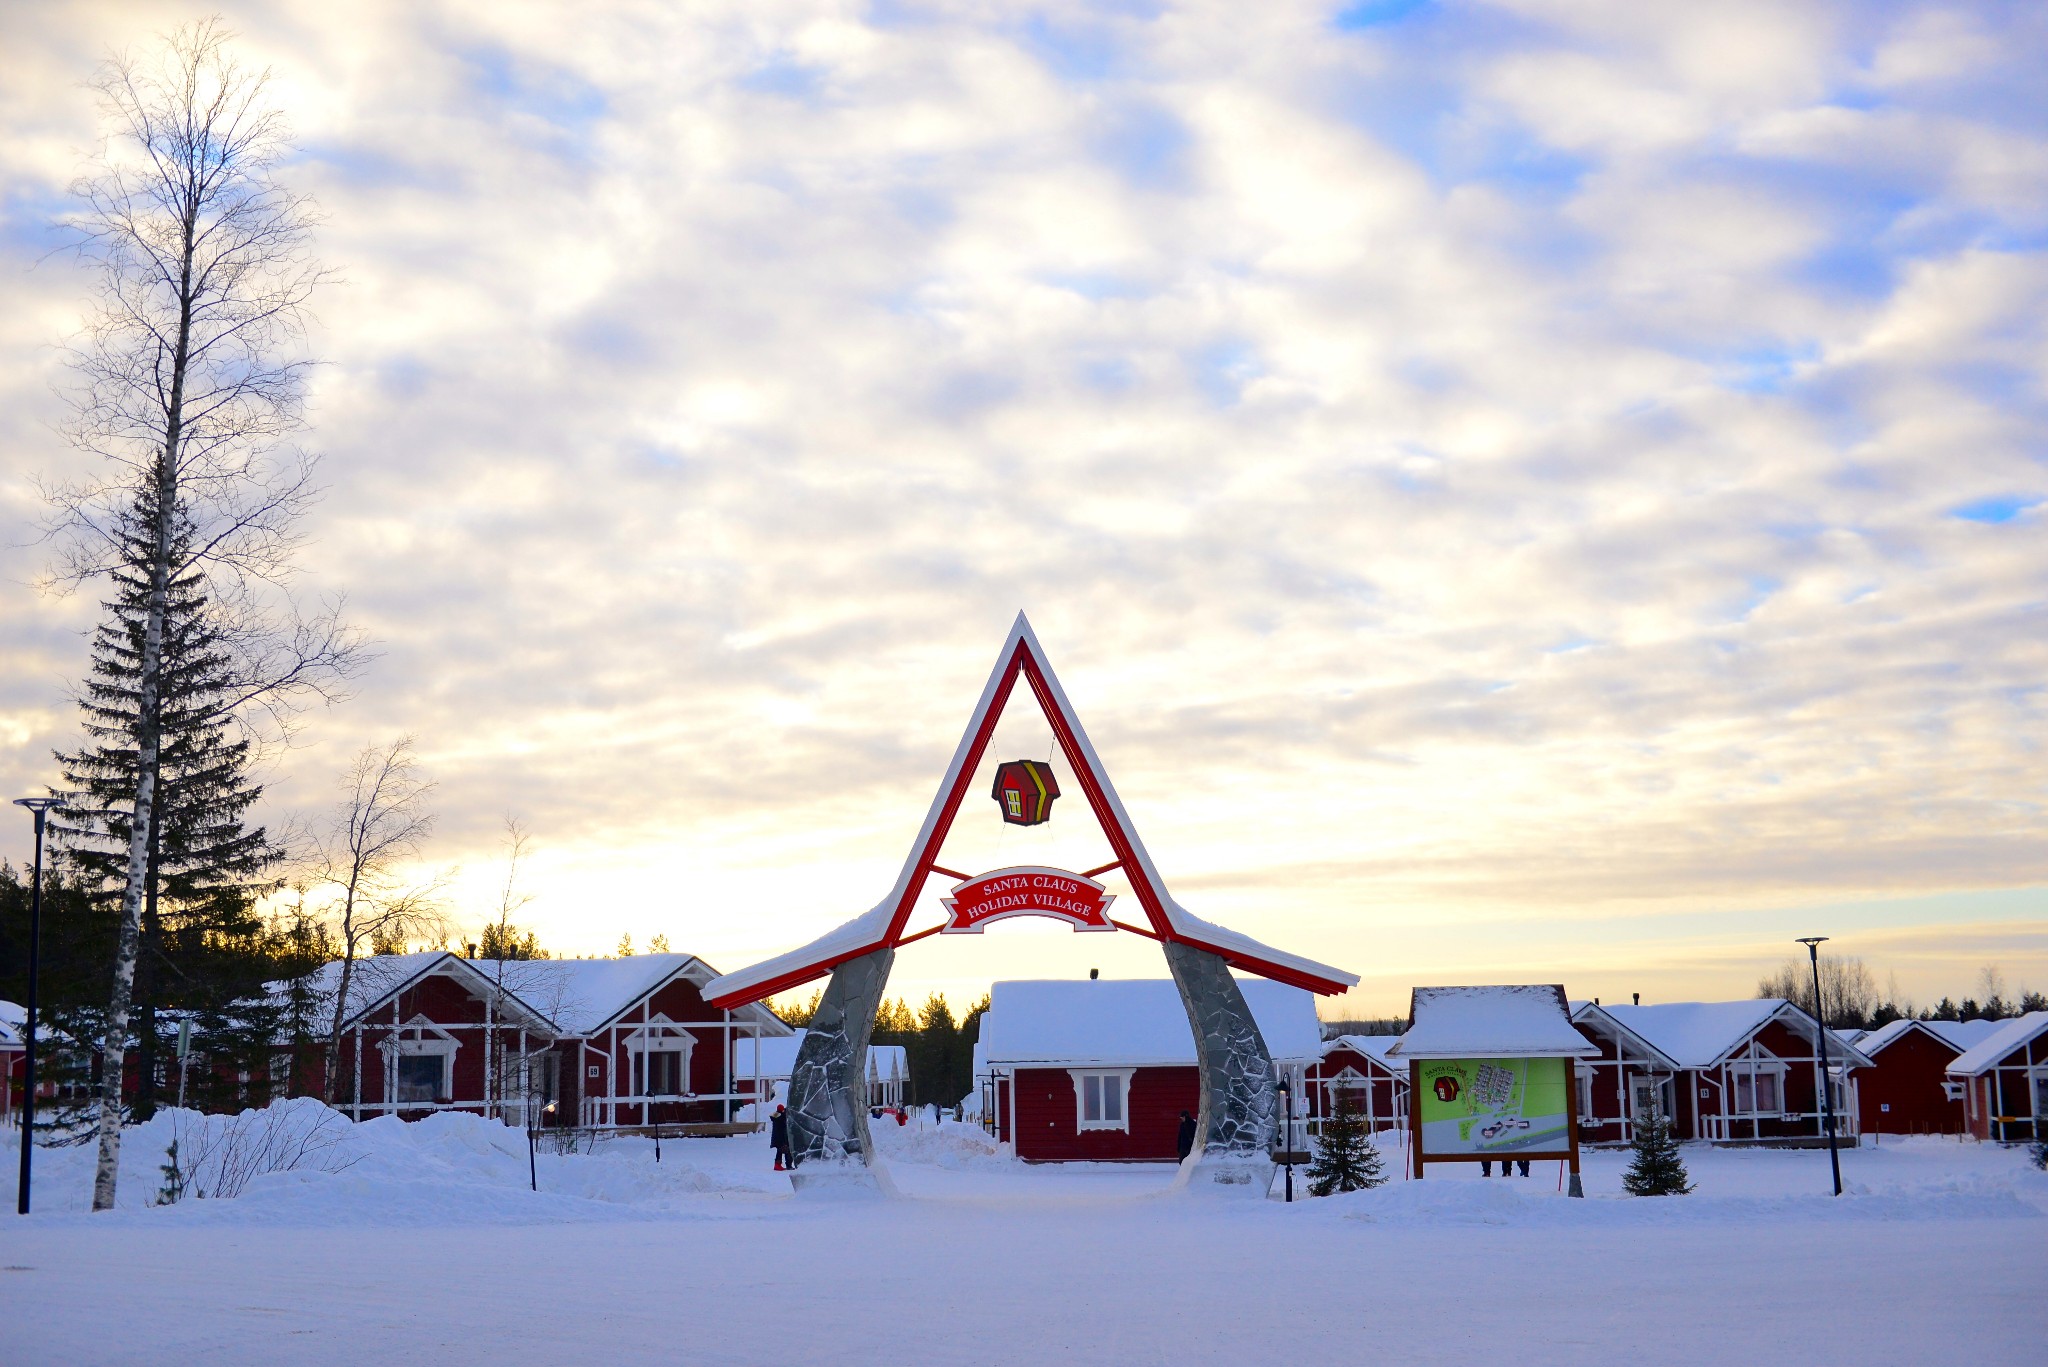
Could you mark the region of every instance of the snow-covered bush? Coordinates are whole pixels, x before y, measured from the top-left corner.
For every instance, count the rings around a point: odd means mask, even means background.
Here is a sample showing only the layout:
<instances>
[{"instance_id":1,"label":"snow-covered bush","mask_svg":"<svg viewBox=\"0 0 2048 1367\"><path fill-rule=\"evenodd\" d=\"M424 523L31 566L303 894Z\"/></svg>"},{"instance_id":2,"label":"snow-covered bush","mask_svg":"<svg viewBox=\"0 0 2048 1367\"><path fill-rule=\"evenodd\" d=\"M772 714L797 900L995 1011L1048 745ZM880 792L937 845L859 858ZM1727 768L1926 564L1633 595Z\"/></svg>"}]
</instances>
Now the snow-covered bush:
<instances>
[{"instance_id":1,"label":"snow-covered bush","mask_svg":"<svg viewBox=\"0 0 2048 1367\"><path fill-rule=\"evenodd\" d=\"M164 1187L170 1201L187 1194L201 1198L228 1199L239 1196L253 1178L270 1173L303 1170L339 1172L358 1160L340 1147L351 1126L345 1116L310 1098L296 1098L229 1116L177 1114Z\"/></svg>"}]
</instances>

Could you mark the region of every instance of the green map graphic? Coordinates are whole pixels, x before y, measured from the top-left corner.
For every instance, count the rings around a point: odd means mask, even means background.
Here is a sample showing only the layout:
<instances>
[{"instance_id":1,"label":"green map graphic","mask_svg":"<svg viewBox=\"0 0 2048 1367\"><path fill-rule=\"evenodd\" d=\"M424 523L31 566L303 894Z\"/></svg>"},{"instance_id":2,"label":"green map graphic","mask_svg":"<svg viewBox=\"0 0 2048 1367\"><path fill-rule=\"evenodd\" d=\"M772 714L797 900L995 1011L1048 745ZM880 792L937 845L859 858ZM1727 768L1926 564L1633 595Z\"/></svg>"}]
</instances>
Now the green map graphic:
<instances>
[{"instance_id":1,"label":"green map graphic","mask_svg":"<svg viewBox=\"0 0 2048 1367\"><path fill-rule=\"evenodd\" d=\"M1569 1111L1564 1059L1498 1059L1432 1060L1421 1062L1419 1100L1423 1154L1459 1155L1521 1150L1564 1151L1569 1145Z\"/></svg>"}]
</instances>

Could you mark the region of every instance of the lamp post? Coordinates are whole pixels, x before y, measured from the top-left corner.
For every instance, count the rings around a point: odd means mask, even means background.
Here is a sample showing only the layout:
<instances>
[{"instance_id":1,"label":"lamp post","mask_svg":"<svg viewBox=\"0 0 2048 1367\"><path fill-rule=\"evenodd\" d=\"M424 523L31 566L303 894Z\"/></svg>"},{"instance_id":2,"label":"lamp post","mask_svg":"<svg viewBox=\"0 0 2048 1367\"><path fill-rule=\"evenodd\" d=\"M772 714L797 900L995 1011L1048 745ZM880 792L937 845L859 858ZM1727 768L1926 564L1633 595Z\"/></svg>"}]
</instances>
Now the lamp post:
<instances>
[{"instance_id":1,"label":"lamp post","mask_svg":"<svg viewBox=\"0 0 2048 1367\"><path fill-rule=\"evenodd\" d=\"M1825 942L1829 937L1805 937L1797 940L1808 948L1815 990L1815 1014L1821 1071L1819 1082L1824 1122L1831 1162L1833 1193L1837 1197L1843 1193L1836 1138L1836 1130L1829 1084L1829 1063L1823 1005L1817 957L1819 943Z\"/></svg>"},{"instance_id":2,"label":"lamp post","mask_svg":"<svg viewBox=\"0 0 2048 1367\"><path fill-rule=\"evenodd\" d=\"M1289 1081L1283 1073L1277 1088L1281 1105L1281 1131L1280 1138L1285 1174L1284 1183L1285 1201L1291 1203L1293 1199L1293 1151L1291 1125L1291 1089Z\"/></svg>"},{"instance_id":3,"label":"lamp post","mask_svg":"<svg viewBox=\"0 0 2048 1367\"><path fill-rule=\"evenodd\" d=\"M37 1079L36 1062L37 986L39 971L39 941L42 863L46 813L61 802L56 797L33 797L14 800L16 805L30 809L34 818L34 856L24 1040L25 1080L17 1210L22 1215L30 1214L32 1146Z\"/></svg>"}]
</instances>

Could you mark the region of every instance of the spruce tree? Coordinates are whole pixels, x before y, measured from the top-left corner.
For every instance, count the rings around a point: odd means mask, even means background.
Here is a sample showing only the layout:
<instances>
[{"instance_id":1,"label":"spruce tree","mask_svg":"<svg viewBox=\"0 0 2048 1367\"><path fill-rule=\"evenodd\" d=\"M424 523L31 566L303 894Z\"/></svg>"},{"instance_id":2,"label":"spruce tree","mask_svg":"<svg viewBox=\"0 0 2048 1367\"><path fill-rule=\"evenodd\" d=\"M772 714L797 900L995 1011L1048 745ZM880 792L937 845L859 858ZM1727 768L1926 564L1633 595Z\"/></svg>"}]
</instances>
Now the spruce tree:
<instances>
[{"instance_id":1,"label":"spruce tree","mask_svg":"<svg viewBox=\"0 0 2048 1367\"><path fill-rule=\"evenodd\" d=\"M1381 1157L1357 1103L1349 1095L1340 1095L1333 1115L1325 1120L1317 1144L1316 1157L1307 1170L1309 1192L1316 1197L1378 1187L1386 1180Z\"/></svg>"},{"instance_id":2,"label":"spruce tree","mask_svg":"<svg viewBox=\"0 0 2048 1367\"><path fill-rule=\"evenodd\" d=\"M154 730L158 738L158 770L151 801L140 934L130 1026L139 1056L133 1109L145 1119L157 1105L158 1059L165 1057L165 1010L190 1013L211 1064L259 1077L271 1039L264 982L271 967L256 900L276 885L264 875L278 855L264 828L246 825L246 815L263 790L248 778L252 748L229 714L238 694L230 650L208 608L202 575L188 568L172 579L164 624ZM146 573L125 566L111 573L115 593L94 636L91 669L80 700L86 744L58 757L70 792L57 824L66 860L88 886L112 903L124 890L143 718L140 679L150 588ZM213 1066L195 1067L202 1100L216 1100Z\"/></svg>"},{"instance_id":3,"label":"spruce tree","mask_svg":"<svg viewBox=\"0 0 2048 1367\"><path fill-rule=\"evenodd\" d=\"M1654 1109L1636 1122L1632 1143L1633 1159L1623 1178L1624 1189L1631 1195L1652 1196L1689 1193L1692 1189L1680 1156L1678 1143L1669 1122L1658 1109Z\"/></svg>"}]
</instances>

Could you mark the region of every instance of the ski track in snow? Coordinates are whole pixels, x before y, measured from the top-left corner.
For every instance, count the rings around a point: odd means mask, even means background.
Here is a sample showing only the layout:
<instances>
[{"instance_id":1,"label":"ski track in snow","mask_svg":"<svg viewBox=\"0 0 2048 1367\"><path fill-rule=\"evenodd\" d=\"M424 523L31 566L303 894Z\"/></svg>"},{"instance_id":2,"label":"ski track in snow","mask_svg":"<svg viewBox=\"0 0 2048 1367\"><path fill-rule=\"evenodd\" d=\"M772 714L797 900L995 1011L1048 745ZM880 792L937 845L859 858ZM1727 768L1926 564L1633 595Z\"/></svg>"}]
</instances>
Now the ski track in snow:
<instances>
[{"instance_id":1,"label":"ski track in snow","mask_svg":"<svg viewBox=\"0 0 2048 1367\"><path fill-rule=\"evenodd\" d=\"M1390 1148L1386 1188L1298 1204L1168 1194L1165 1166L1015 1164L970 1126L875 1128L904 1199L796 1200L757 1139L669 1141L612 1140L583 1155L540 1155L540 1194L528 1191L525 1136L473 1117L444 1115L411 1125L386 1119L342 1128L327 1171L258 1177L240 1198L151 1207L171 1128L197 1118L162 1116L125 1136L122 1210L86 1215L91 1148L37 1151L37 1215L0 1226L0 1363L624 1363L749 1364L1268 1363L1307 1357L1411 1363L2041 1362L2048 1337L2047 1179L2015 1149L1923 1139L1844 1152L1845 1198L1830 1198L1825 1153L1686 1148L1696 1195L1634 1200L1617 1194L1626 1154L1587 1153L1587 1201L1558 1195L1554 1162L1505 1181L1460 1168L1406 1182ZM0 1143L10 1206L16 1149Z\"/></svg>"}]
</instances>

